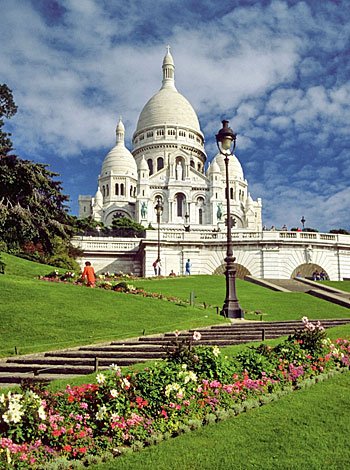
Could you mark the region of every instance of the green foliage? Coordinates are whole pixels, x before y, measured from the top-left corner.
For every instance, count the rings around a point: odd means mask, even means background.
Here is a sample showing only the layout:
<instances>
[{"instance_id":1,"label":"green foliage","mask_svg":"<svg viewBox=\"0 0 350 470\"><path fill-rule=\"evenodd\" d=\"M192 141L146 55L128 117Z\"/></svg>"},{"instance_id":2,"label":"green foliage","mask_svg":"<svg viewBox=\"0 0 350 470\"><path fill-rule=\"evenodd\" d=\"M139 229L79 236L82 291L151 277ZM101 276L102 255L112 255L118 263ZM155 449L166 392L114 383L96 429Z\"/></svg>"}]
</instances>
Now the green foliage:
<instances>
[{"instance_id":1,"label":"green foliage","mask_svg":"<svg viewBox=\"0 0 350 470\"><path fill-rule=\"evenodd\" d=\"M53 180L57 174L48 170L46 165L36 163L13 156L5 156L0 161L0 237L11 250L19 250L29 242L36 244L41 243L44 253L53 254L53 238L57 236L63 239L68 239L71 233L69 228L66 208L65 204L69 197L62 194L61 183Z\"/></svg>"},{"instance_id":2,"label":"green foliage","mask_svg":"<svg viewBox=\"0 0 350 470\"><path fill-rule=\"evenodd\" d=\"M254 347L250 347L237 355L236 359L240 367L241 371L246 371L251 378L256 379L261 378L263 374L271 375L275 369L275 362L271 361L272 355L267 356L261 353L258 348Z\"/></svg>"},{"instance_id":3,"label":"green foliage","mask_svg":"<svg viewBox=\"0 0 350 470\"><path fill-rule=\"evenodd\" d=\"M295 341L299 344L301 349L305 350L305 351L313 356L321 355L323 353L325 345L325 340L327 337L326 331L322 326L320 322L318 322L315 324L309 321L307 317L303 317L304 328L297 331L292 335L289 338L290 341Z\"/></svg>"},{"instance_id":4,"label":"green foliage","mask_svg":"<svg viewBox=\"0 0 350 470\"><path fill-rule=\"evenodd\" d=\"M3 131L4 122L2 118L4 117L9 118L13 117L17 111L17 107L15 104L13 97L12 90L10 90L6 84L0 84L0 158L2 158L10 152L13 148L11 139L10 138L11 134Z\"/></svg>"},{"instance_id":5,"label":"green foliage","mask_svg":"<svg viewBox=\"0 0 350 470\"><path fill-rule=\"evenodd\" d=\"M338 229L333 229L328 232L334 234L339 234L350 235L350 232L349 231L345 229L340 228Z\"/></svg>"},{"instance_id":6,"label":"green foliage","mask_svg":"<svg viewBox=\"0 0 350 470\"><path fill-rule=\"evenodd\" d=\"M0 259L0 274L5 274L5 269L6 265L4 261L2 261L1 257Z\"/></svg>"},{"instance_id":7,"label":"green foliage","mask_svg":"<svg viewBox=\"0 0 350 470\"><path fill-rule=\"evenodd\" d=\"M111 227L113 231L113 235L118 236L130 236L141 237L145 230L143 226L135 221L127 217L114 217L112 223Z\"/></svg>"}]
</instances>

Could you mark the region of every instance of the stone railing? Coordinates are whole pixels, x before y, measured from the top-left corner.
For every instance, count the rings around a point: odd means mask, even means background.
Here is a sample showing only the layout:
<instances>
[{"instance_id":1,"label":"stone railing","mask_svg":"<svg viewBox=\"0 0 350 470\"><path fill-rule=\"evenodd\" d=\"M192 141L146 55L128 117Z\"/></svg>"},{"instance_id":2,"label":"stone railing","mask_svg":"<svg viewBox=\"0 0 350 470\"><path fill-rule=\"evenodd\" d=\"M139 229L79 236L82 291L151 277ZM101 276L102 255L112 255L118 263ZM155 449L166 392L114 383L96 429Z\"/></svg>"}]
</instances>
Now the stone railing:
<instances>
[{"instance_id":1,"label":"stone railing","mask_svg":"<svg viewBox=\"0 0 350 470\"><path fill-rule=\"evenodd\" d=\"M259 242L272 243L293 243L298 242L302 244L316 244L332 246L336 245L350 247L350 235L330 234L325 233L307 232L271 231L250 232L246 231L232 231L232 239L233 243ZM128 252L135 251L139 248L142 239L145 243L150 242L157 242L158 238L158 230L148 230L145 238L90 237L85 236L73 238L74 245L79 247L86 252L97 251ZM173 230L161 229L160 234L160 238L161 242L182 242L186 243L207 242L216 242L225 243L227 238L226 232L222 231L199 230L188 232L181 230Z\"/></svg>"}]
</instances>

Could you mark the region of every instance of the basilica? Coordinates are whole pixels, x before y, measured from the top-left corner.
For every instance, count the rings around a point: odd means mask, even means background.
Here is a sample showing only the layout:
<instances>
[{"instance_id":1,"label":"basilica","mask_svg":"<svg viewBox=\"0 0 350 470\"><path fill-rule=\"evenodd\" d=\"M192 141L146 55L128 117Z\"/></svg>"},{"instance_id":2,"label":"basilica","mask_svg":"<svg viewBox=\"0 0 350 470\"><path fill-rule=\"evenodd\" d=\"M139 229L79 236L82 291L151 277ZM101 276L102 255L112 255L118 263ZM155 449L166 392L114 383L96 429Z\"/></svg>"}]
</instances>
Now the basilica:
<instances>
[{"instance_id":1,"label":"basilica","mask_svg":"<svg viewBox=\"0 0 350 470\"><path fill-rule=\"evenodd\" d=\"M174 60L168 48L163 60L161 89L148 100L141 112L132 139L132 150L125 146L125 129L121 118L116 127L116 144L104 158L97 180L97 190L95 196L79 195L79 218L91 217L109 227L115 217L127 217L141 224L146 229L142 238L117 238L101 232L75 237L74 244L84 252L80 262L83 267L86 260L92 262L97 272L120 272L146 277L154 275L153 264L157 258L161 261L163 275L175 274L182 275L186 273L186 263L190 260L191 274L222 274L225 269L228 215L231 222L237 276L244 278L248 276L265 279L289 279L297 275L310 276L315 270L324 271L330 280L350 279L350 236L337 234L279 231L267 231L262 229L262 204L260 199L252 200L240 161L233 155L229 156L228 171L229 191L226 191L226 168L224 157L220 152L207 158L204 145L205 141L196 113L187 99L176 90ZM230 203L230 215L226 209L227 205L226 192Z\"/></svg>"},{"instance_id":2,"label":"basilica","mask_svg":"<svg viewBox=\"0 0 350 470\"><path fill-rule=\"evenodd\" d=\"M131 151L124 145L125 129L120 118L116 128L116 144L105 157L97 183L97 193L93 196L79 196L79 217L91 217L107 226L111 225L114 217L128 217L147 227L157 223L155 208L159 201L162 207L161 225L174 230L183 230L184 226L190 226L192 230L223 230L226 217L225 180L225 167L223 154L218 153L209 164L204 145L205 139L196 113L187 99L175 87L175 67L173 58L168 47L162 66L162 84L160 90L152 96L141 111L133 137ZM248 190L248 185L239 161L234 155L230 157L229 170L231 213L234 228L255 231L261 230L262 220L261 213L262 207L260 198L254 202Z\"/></svg>"}]
</instances>

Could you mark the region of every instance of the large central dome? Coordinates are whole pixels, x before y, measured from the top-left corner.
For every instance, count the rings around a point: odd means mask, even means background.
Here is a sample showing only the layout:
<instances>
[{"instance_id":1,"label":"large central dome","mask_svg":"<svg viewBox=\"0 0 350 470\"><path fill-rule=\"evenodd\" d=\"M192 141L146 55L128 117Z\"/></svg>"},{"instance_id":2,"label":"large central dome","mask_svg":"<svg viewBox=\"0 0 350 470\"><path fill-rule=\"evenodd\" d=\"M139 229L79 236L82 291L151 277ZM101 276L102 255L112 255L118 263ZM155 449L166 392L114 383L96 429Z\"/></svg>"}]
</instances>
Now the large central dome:
<instances>
[{"instance_id":1,"label":"large central dome","mask_svg":"<svg viewBox=\"0 0 350 470\"><path fill-rule=\"evenodd\" d=\"M179 126L187 128L197 132L201 134L198 118L193 108L187 99L176 90L174 76L174 63L169 47L163 61L163 78L162 87L147 103L144 107L139 117L136 130L135 135L144 130L157 126Z\"/></svg>"}]
</instances>

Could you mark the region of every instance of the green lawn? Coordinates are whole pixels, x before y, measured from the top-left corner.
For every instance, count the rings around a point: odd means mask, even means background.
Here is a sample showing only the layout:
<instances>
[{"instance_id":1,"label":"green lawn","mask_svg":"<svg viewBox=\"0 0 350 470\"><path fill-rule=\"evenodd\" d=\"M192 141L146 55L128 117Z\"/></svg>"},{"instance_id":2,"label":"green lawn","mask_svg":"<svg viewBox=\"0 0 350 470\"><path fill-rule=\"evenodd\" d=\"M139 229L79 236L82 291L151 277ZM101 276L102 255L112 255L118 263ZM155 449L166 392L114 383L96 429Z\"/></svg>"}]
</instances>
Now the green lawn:
<instances>
[{"instance_id":1,"label":"green lawn","mask_svg":"<svg viewBox=\"0 0 350 470\"><path fill-rule=\"evenodd\" d=\"M350 455L350 447L347 442L350 431L350 373L343 373L309 388L294 392L272 403L240 415L232 419L207 426L195 431L161 443L157 446L145 449L140 452L118 458L109 463L93 466L92 470L131 470L146 469L169 470L175 468L186 470L277 469L309 470L328 469L349 469Z\"/></svg>"},{"instance_id":2,"label":"green lawn","mask_svg":"<svg viewBox=\"0 0 350 470\"><path fill-rule=\"evenodd\" d=\"M198 276L144 280L140 279L132 281L136 286L144 287L149 292L158 292L187 301L191 292L195 291L195 308L183 303L175 303L98 289L94 289L68 284L39 281L36 276L46 274L54 268L14 257L4 253L0 255L6 264L6 275L0 275L0 290L1 294L0 311L0 356L7 356L13 354L15 349L21 354L127 338L169 331L197 328L227 322L224 318L216 314L215 305L221 308L225 294L225 281L223 276ZM243 308L249 312L262 311L264 320L276 320L299 319L305 315L312 319L349 317L350 313L347 309L304 294L274 292L244 281L238 280L237 285L238 296ZM246 313L246 319L260 319L253 313ZM204 301L209 308L203 308Z\"/></svg>"},{"instance_id":3,"label":"green lawn","mask_svg":"<svg viewBox=\"0 0 350 470\"><path fill-rule=\"evenodd\" d=\"M350 316L350 312L347 308L335 305L320 299L299 292L287 293L273 291L237 278L237 294L241 307L247 312L263 311L263 320L269 321L288 320L297 320L307 315L310 319L344 318ZM225 294L225 281L224 276L213 275L205 276L198 276L158 279L138 280L134 281L135 286L142 287L146 290L160 292L166 295L173 295L189 301L191 292L195 293L195 303L201 305L205 303L213 307L217 306L222 307ZM245 318L256 320L261 317L249 312Z\"/></svg>"},{"instance_id":4,"label":"green lawn","mask_svg":"<svg viewBox=\"0 0 350 470\"><path fill-rule=\"evenodd\" d=\"M347 292L350 292L350 281L321 281L321 283Z\"/></svg>"}]
</instances>

